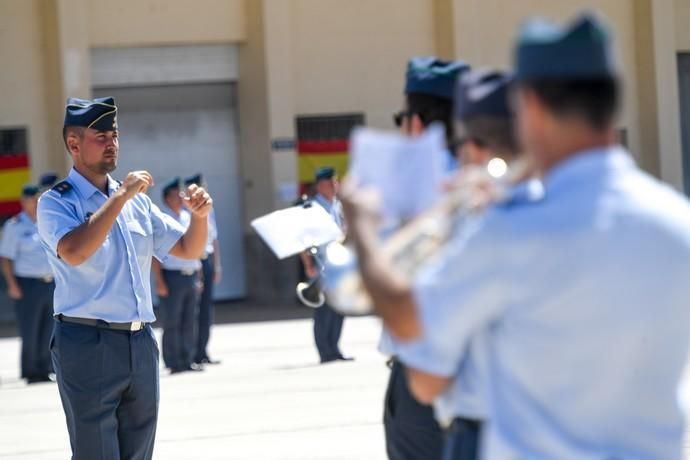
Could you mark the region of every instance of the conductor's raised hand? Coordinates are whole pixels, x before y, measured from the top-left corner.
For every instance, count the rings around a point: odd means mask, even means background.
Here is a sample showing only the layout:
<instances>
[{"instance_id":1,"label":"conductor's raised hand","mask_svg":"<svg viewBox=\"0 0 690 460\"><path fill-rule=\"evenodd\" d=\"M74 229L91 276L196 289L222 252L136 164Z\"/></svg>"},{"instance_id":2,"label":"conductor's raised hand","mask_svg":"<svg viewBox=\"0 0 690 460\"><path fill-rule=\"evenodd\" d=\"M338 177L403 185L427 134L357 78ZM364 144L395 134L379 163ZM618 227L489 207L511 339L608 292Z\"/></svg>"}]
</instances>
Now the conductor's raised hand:
<instances>
[{"instance_id":1,"label":"conductor's raised hand","mask_svg":"<svg viewBox=\"0 0 690 460\"><path fill-rule=\"evenodd\" d=\"M152 176L149 172L141 170L143 171L137 171L129 172L125 178L119 190L127 199L131 199L139 193L144 193L155 184Z\"/></svg>"},{"instance_id":2,"label":"conductor's raised hand","mask_svg":"<svg viewBox=\"0 0 690 460\"><path fill-rule=\"evenodd\" d=\"M184 201L185 206L189 209L192 214L197 217L207 217L213 206L213 201L211 197L205 189L194 184L192 184L187 188L187 192Z\"/></svg>"}]
</instances>

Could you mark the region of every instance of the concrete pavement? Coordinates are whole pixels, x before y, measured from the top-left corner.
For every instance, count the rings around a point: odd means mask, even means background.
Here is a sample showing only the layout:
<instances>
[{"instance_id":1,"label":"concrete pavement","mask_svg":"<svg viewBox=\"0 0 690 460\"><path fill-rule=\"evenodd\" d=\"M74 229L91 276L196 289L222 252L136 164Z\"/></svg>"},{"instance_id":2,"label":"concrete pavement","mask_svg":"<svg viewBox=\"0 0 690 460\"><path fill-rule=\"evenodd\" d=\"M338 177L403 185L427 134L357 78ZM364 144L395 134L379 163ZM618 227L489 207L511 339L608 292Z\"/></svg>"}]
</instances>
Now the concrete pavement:
<instances>
[{"instance_id":1,"label":"concrete pavement","mask_svg":"<svg viewBox=\"0 0 690 460\"><path fill-rule=\"evenodd\" d=\"M344 353L356 357L356 361L317 365L317 356L313 344L311 319L298 319L218 325L214 327L210 350L212 357L223 361L219 366L207 366L206 372L172 375L161 370L161 399L159 425L154 458L161 460L381 460L386 459L381 421L383 396L388 373L384 358L375 350L380 329L378 320L373 318L347 318L341 345ZM47 460L69 458L69 442L56 384L25 385L18 377L19 339L1 338L0 346L0 459ZM690 407L690 381L682 387L681 397ZM690 460L690 444L686 443L685 458Z\"/></svg>"},{"instance_id":2,"label":"concrete pavement","mask_svg":"<svg viewBox=\"0 0 690 460\"><path fill-rule=\"evenodd\" d=\"M357 357L356 361L318 365L313 343L310 320L303 319L215 326L210 351L214 358L222 360L220 365L207 367L206 372L171 375L161 371L161 399L159 425L155 453L155 459L205 460L210 459L267 460L370 460L385 459L382 423L382 401L387 375L384 358L376 352L379 324L374 318L354 318L346 320L342 343L344 353ZM69 442L56 384L25 385L18 377L19 340L14 337L0 340L0 459L69 459Z\"/></svg>"}]
</instances>

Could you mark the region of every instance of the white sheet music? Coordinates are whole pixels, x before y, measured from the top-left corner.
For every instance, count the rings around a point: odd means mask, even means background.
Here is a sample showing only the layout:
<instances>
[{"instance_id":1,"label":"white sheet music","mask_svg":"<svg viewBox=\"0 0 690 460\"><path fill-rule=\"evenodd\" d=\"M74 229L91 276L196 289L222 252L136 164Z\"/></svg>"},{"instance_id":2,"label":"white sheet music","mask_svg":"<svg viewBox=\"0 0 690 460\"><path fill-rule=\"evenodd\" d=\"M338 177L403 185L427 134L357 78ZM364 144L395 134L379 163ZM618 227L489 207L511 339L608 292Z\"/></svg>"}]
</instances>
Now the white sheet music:
<instances>
[{"instance_id":1,"label":"white sheet music","mask_svg":"<svg viewBox=\"0 0 690 460\"><path fill-rule=\"evenodd\" d=\"M301 252L313 246L320 246L342 238L343 234L330 215L318 204L314 204L307 208L297 206L277 211L253 220L250 224L279 259L283 259Z\"/></svg>"},{"instance_id":2,"label":"white sheet music","mask_svg":"<svg viewBox=\"0 0 690 460\"><path fill-rule=\"evenodd\" d=\"M389 219L408 219L429 208L439 197L448 159L443 128L434 124L420 136L413 138L394 132L379 131L367 128L358 128L353 133L351 141L352 158L350 172L362 186L370 186L377 189L381 195L383 215Z\"/></svg>"}]
</instances>

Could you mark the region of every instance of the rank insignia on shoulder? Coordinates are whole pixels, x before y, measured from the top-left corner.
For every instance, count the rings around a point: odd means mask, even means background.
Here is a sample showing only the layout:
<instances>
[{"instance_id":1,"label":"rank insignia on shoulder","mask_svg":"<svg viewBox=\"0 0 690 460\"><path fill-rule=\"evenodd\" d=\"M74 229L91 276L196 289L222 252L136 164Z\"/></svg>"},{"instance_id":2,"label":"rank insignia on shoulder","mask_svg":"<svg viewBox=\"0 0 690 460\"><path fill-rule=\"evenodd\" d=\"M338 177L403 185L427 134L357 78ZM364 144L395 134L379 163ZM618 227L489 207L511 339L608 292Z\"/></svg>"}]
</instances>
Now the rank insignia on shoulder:
<instances>
[{"instance_id":1,"label":"rank insignia on shoulder","mask_svg":"<svg viewBox=\"0 0 690 460\"><path fill-rule=\"evenodd\" d=\"M53 190L57 192L61 195L63 195L67 192L72 189L72 185L68 182L67 181L63 181L59 183L52 187L52 191Z\"/></svg>"}]
</instances>

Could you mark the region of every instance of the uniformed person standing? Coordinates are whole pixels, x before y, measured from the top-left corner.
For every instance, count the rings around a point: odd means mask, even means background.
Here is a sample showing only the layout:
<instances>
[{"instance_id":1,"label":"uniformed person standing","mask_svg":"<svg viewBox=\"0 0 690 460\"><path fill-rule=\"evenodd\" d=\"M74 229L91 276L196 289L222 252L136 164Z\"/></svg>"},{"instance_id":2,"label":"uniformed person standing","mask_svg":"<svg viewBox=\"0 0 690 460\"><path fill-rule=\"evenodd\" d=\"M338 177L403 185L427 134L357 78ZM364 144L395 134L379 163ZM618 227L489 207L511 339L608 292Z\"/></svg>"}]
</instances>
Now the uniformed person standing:
<instances>
[{"instance_id":1,"label":"uniformed person standing","mask_svg":"<svg viewBox=\"0 0 690 460\"><path fill-rule=\"evenodd\" d=\"M163 320L163 356L165 364L172 374L189 371L201 371L202 367L193 362L196 340L198 287L201 264L199 259L185 259L171 255L161 262L153 261L153 267ZM192 215L184 206L180 177L176 177L167 182L162 191L164 204L161 209L186 229L190 224Z\"/></svg>"},{"instance_id":2,"label":"uniformed person standing","mask_svg":"<svg viewBox=\"0 0 690 460\"><path fill-rule=\"evenodd\" d=\"M443 456L443 460L474 460L478 457L481 426L488 415L482 389L487 385L481 380L485 372L483 358L485 351L485 340L475 337L467 347L466 355L457 368L443 369L435 359L429 359L429 349L433 350L424 337L412 343L395 343L398 357L410 371L422 376L428 380L444 382L444 378L453 378L453 383L434 402L435 417L445 429L446 442ZM466 72L459 78L455 96L456 142L463 169L456 180L462 181L463 174L468 174L471 167L486 171L491 167L514 165L519 153L508 96L510 77L498 71L486 70ZM460 231L466 231L469 221Z\"/></svg>"},{"instance_id":3,"label":"uniformed person standing","mask_svg":"<svg viewBox=\"0 0 690 460\"><path fill-rule=\"evenodd\" d=\"M690 274L690 206L683 196L640 170L617 141L615 119L620 90L607 28L595 17L584 15L563 28L543 21L529 21L521 33L516 50L516 111L521 142L544 183L541 199L515 193L488 210L473 231L458 235L414 280L407 280L380 254L374 218L363 195L354 190L354 183L345 183L343 200L351 236L356 244L363 280L378 312L392 332L403 341L423 337L431 344L427 358L445 373L456 371L474 338L486 336L486 400L490 422L483 436L483 458L547 458L552 459L637 458L672 459L681 458L684 421L676 393L686 362L690 335L686 285ZM409 372L412 391L422 400L431 400L451 382Z\"/></svg>"},{"instance_id":4,"label":"uniformed person standing","mask_svg":"<svg viewBox=\"0 0 690 460\"><path fill-rule=\"evenodd\" d=\"M201 271L202 290L199 299L199 304L197 324L197 337L194 361L198 365L209 364L220 364L219 360L210 359L207 349L214 316L214 308L213 299L214 285L221 281L222 273L222 268L220 256L220 247L215 213L213 209L208 218L209 235L201 262L202 266ZM196 174L185 179L185 187L194 184L200 186L204 185L202 175Z\"/></svg>"},{"instance_id":5,"label":"uniformed person standing","mask_svg":"<svg viewBox=\"0 0 690 460\"><path fill-rule=\"evenodd\" d=\"M339 342L342 331L344 317L326 303L314 311L314 337L321 364L338 360L351 360L352 358L346 357L340 352ZM327 166L317 170L315 174L315 187L316 193L312 201L325 209L341 229L345 230L345 223L340 202L337 197L338 185L335 169ZM311 255L304 253L300 255L308 278L312 279L319 276L319 269Z\"/></svg>"},{"instance_id":6,"label":"uniformed person standing","mask_svg":"<svg viewBox=\"0 0 690 460\"><path fill-rule=\"evenodd\" d=\"M49 342L53 327L52 319L54 282L51 268L40 240L36 223L36 213L39 190L35 185L25 185L22 190L21 203L22 211L16 216L8 220L4 227L0 249L2 260L2 269L8 288L8 296L14 301L17 322L22 343L21 350L21 376L28 384L51 381L53 371L50 357Z\"/></svg>"},{"instance_id":7,"label":"uniformed person standing","mask_svg":"<svg viewBox=\"0 0 690 460\"><path fill-rule=\"evenodd\" d=\"M54 301L55 327L51 343L52 358L70 437L73 460L111 459L151 459L153 450L158 412L158 350L150 323L155 320L152 306L150 275L152 256L164 260L171 254L179 258L197 259L202 255L207 236L207 216L213 201L203 189L191 186L187 191L192 218L187 230L159 209L144 192L155 183L147 171L136 171L126 174L121 184L109 175L117 166L119 146L116 118L117 110L113 97L92 100L69 99L66 108L64 127L64 140L74 164L67 178L42 195L38 205L38 229L55 276L56 285Z\"/></svg>"}]
</instances>

